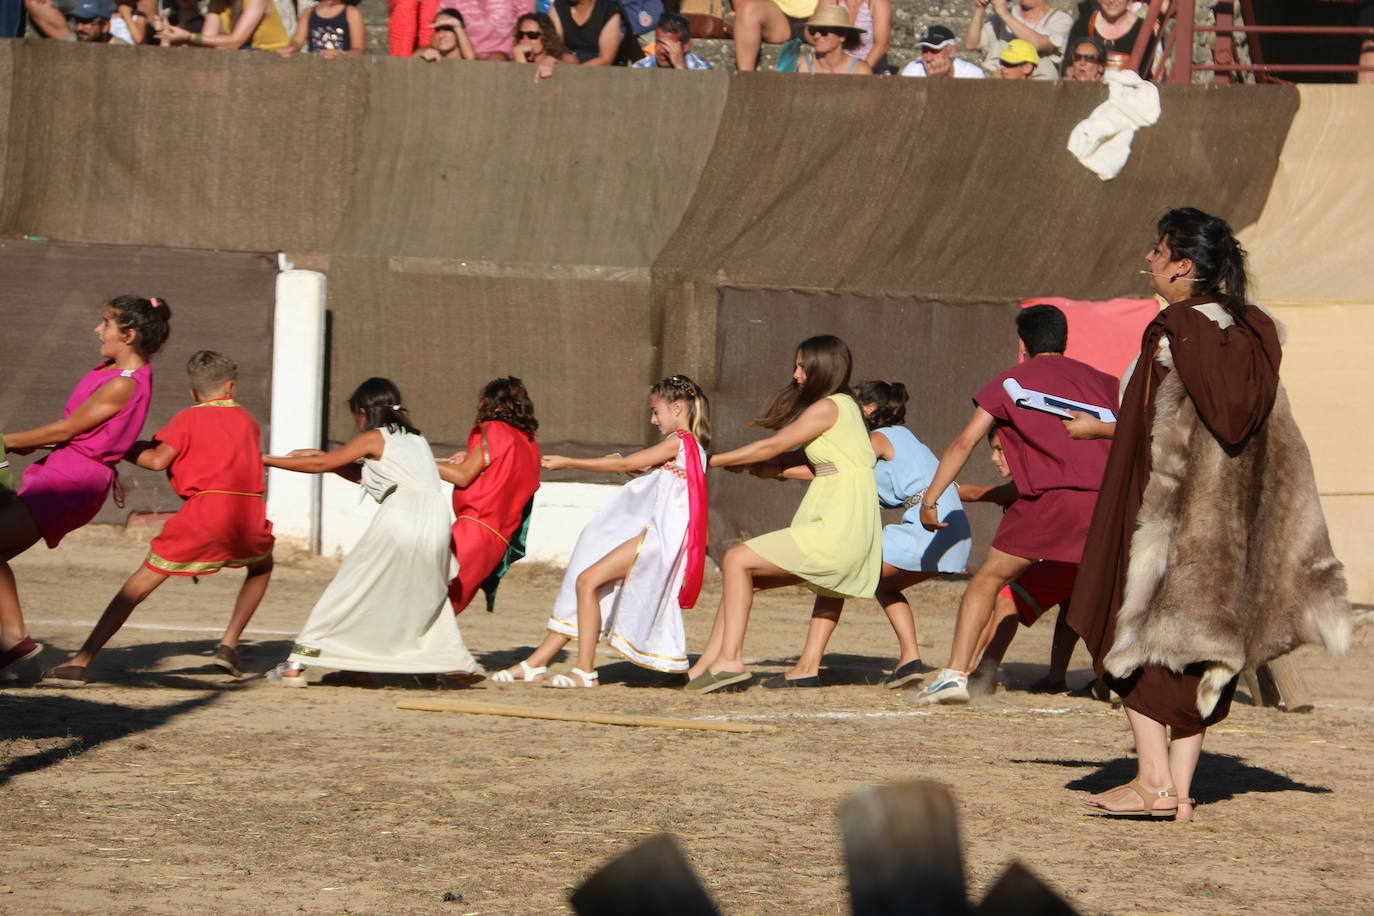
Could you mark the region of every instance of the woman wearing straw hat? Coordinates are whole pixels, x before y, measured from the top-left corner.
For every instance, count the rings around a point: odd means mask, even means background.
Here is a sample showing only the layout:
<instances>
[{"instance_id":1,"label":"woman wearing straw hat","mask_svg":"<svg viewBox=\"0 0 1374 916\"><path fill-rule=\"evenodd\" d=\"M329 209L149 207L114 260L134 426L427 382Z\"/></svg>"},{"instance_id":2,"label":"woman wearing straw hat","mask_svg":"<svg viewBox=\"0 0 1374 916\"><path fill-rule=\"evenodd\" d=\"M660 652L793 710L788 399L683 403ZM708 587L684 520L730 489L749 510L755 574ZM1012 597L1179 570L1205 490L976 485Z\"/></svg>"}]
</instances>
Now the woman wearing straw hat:
<instances>
[{"instance_id":1,"label":"woman wearing straw hat","mask_svg":"<svg viewBox=\"0 0 1374 916\"><path fill-rule=\"evenodd\" d=\"M813 54L809 56L803 55L797 61L796 72L805 73L850 74L872 74L872 69L868 61L848 55L846 51L857 49L866 30L850 23L848 13L843 7L832 5L820 5L806 22L803 33L805 41L813 47Z\"/></svg>"}]
</instances>

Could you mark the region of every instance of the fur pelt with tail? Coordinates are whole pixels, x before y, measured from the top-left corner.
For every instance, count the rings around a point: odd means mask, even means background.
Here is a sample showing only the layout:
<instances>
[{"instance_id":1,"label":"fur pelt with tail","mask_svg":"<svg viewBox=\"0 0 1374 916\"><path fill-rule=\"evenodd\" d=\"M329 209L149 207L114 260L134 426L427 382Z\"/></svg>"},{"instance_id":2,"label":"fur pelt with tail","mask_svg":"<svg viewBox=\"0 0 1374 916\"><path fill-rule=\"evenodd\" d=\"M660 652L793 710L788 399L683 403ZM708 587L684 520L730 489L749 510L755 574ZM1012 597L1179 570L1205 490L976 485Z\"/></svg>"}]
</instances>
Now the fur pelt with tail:
<instances>
[{"instance_id":1,"label":"fur pelt with tail","mask_svg":"<svg viewBox=\"0 0 1374 916\"><path fill-rule=\"evenodd\" d=\"M1282 384L1267 423L1235 456L1228 455L1200 419L1176 372L1169 372L1157 391L1151 448L1152 466L1132 539L1123 601L1117 616L1115 641L1103 664L1111 675L1121 678L1148 662L1179 672L1194 662L1207 666L1198 688L1197 709L1205 719L1213 710L1225 685L1243 670L1276 658L1303 644L1319 644L1332 653L1344 653L1351 638L1351 616L1343 567L1332 552L1308 451L1295 422ZM1172 369L1167 348L1157 357Z\"/></svg>"}]
</instances>

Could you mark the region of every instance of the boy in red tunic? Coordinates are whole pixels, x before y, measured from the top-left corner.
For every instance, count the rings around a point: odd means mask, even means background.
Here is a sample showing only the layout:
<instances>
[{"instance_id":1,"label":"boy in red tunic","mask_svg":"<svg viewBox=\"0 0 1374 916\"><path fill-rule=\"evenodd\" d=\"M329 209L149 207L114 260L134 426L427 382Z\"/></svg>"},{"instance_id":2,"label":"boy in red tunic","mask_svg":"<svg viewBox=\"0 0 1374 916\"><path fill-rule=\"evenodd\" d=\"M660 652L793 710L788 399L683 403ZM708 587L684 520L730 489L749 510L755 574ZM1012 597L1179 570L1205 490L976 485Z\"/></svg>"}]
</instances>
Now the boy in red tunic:
<instances>
[{"instance_id":1,"label":"boy in red tunic","mask_svg":"<svg viewBox=\"0 0 1374 916\"><path fill-rule=\"evenodd\" d=\"M213 351L198 351L187 363L191 394L197 405L177 413L152 441L137 443L125 457L146 470L168 470L174 490L186 501L154 540L142 566L132 575L108 606L78 653L68 663L44 672L42 683L54 686L83 686L86 670L96 654L126 621L133 609L171 576L207 576L224 567L244 567L247 571L231 619L217 648L213 662L235 678L242 674L236 650L239 638L265 594L273 566L272 553L274 540L264 507L264 471L261 457L259 424L235 400L237 366L231 359Z\"/></svg>"},{"instance_id":2,"label":"boy in red tunic","mask_svg":"<svg viewBox=\"0 0 1374 916\"><path fill-rule=\"evenodd\" d=\"M953 482L976 445L994 426L1019 496L1003 516L986 557L972 577L960 605L949 663L917 696L917 703L968 702L968 678L976 643L991 616L998 592L1040 560L1078 564L1103 476L1109 447L1104 440L1072 440L1057 416L1017 407L1002 387L1005 380L1012 377L1024 388L1103 407L1116 406L1118 382L1112 376L1063 355L1067 342L1067 321L1062 311L1048 304L1023 309L1015 319L1024 361L998 375L974 395L976 407L966 427L945 450L931 484L921 500L921 523L931 531L943 526L936 517L934 501Z\"/></svg>"}]
</instances>

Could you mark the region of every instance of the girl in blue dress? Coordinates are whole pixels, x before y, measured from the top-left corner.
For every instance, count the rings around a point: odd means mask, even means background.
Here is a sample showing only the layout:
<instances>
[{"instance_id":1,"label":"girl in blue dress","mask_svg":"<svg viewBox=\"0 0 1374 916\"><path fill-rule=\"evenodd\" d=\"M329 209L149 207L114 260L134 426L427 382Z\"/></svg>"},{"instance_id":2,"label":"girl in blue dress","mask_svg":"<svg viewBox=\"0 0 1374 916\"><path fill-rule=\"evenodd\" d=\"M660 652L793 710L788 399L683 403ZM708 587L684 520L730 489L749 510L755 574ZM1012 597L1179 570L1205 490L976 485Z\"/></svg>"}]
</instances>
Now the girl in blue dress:
<instances>
[{"instance_id":1,"label":"girl in blue dress","mask_svg":"<svg viewBox=\"0 0 1374 916\"><path fill-rule=\"evenodd\" d=\"M883 565L875 597L883 607L899 641L898 666L882 681L885 687L897 689L922 679L923 671L914 616L902 591L941 574L965 572L971 548L971 530L955 487L949 487L936 503L940 519L948 525L935 532L925 531L918 519L923 495L938 466L938 457L904 426L908 393L901 382L862 381L852 391L863 413L878 460L874 470L881 507L905 509L901 523L883 527ZM843 608L843 598L817 597L804 647L794 668L764 686L820 687L819 665ZM786 477L807 476L809 467L802 465L781 472Z\"/></svg>"}]
</instances>

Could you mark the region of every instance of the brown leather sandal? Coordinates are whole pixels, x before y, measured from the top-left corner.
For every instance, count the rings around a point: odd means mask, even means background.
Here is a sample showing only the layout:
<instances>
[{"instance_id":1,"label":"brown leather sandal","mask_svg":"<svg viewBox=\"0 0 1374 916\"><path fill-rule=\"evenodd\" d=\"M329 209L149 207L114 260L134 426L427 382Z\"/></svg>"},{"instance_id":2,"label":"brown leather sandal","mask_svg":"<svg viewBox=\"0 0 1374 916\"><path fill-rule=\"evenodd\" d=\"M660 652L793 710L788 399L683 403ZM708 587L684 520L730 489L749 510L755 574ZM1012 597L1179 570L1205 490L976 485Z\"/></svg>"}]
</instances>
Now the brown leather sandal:
<instances>
[{"instance_id":1,"label":"brown leather sandal","mask_svg":"<svg viewBox=\"0 0 1374 916\"><path fill-rule=\"evenodd\" d=\"M1146 790L1136 779L1115 789L1131 789L1140 799L1142 807L1123 810L1109 810L1095 802L1084 800L1083 804L1093 809L1097 815L1112 817L1132 817L1171 818L1177 813L1177 801L1174 806L1157 808L1156 803L1165 799L1178 797L1175 789L1171 787L1157 791Z\"/></svg>"}]
</instances>

